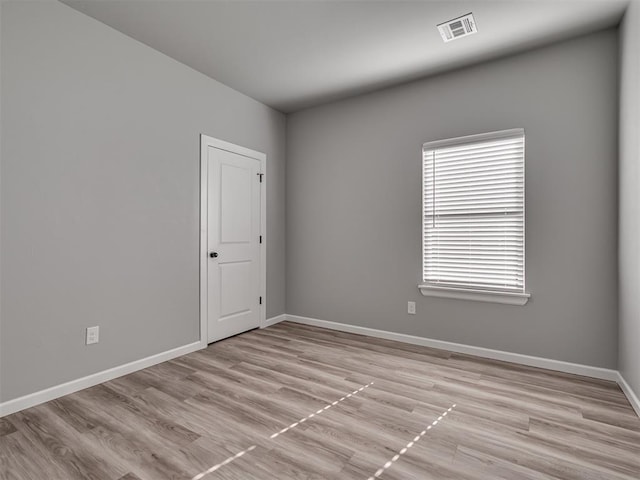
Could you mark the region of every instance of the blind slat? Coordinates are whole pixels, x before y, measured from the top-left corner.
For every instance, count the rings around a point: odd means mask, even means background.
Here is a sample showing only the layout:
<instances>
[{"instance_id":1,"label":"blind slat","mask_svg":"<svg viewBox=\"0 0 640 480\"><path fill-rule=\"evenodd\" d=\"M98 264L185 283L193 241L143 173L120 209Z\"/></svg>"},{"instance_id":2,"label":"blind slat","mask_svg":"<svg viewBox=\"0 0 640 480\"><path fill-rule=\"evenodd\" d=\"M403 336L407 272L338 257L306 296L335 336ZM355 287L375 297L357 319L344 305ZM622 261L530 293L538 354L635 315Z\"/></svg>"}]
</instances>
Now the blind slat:
<instances>
[{"instance_id":1,"label":"blind slat","mask_svg":"<svg viewBox=\"0 0 640 480\"><path fill-rule=\"evenodd\" d=\"M508 154L493 155L489 155L479 158L478 157L472 158L466 161L460 161L445 163L438 157L436 169L440 173L445 172L456 171L463 168L474 169L482 169L500 166L505 166L509 168L519 168L512 164L513 160L522 157L518 152L513 152ZM427 159L427 162L432 166L433 159Z\"/></svg>"},{"instance_id":2,"label":"blind slat","mask_svg":"<svg viewBox=\"0 0 640 480\"><path fill-rule=\"evenodd\" d=\"M461 143L455 146L441 147L435 150L444 154L463 154L466 152L491 149L514 145L523 145L522 136L518 136L516 137L492 141L484 141L469 143ZM423 152L430 152L434 151L433 149L425 148Z\"/></svg>"},{"instance_id":3,"label":"blind slat","mask_svg":"<svg viewBox=\"0 0 640 480\"><path fill-rule=\"evenodd\" d=\"M436 152L438 161L443 166L470 162L474 163L484 161L485 159L498 158L507 156L511 157L520 156L524 152L522 147L515 146L513 147L494 149L478 149L475 151L468 151L463 154L452 153L446 154L440 152ZM424 154L424 159L428 161L433 161L434 157L434 152L432 151Z\"/></svg>"},{"instance_id":4,"label":"blind slat","mask_svg":"<svg viewBox=\"0 0 640 480\"><path fill-rule=\"evenodd\" d=\"M507 188L481 191L471 194L465 194L463 190L439 192L438 199L439 201L445 200L466 199L470 200L493 199L511 199L524 200L522 194L512 187ZM428 194L431 192L426 192L424 196L425 201L433 201L433 196Z\"/></svg>"},{"instance_id":5,"label":"blind slat","mask_svg":"<svg viewBox=\"0 0 640 480\"><path fill-rule=\"evenodd\" d=\"M440 175L436 173L438 188L444 188L448 185L463 184L481 184L494 185L499 184L518 185L518 180L522 181L524 177L524 172L514 169L513 171L497 168L495 172L470 172L463 170L460 172L444 173ZM428 176L433 178L433 175Z\"/></svg>"}]
</instances>

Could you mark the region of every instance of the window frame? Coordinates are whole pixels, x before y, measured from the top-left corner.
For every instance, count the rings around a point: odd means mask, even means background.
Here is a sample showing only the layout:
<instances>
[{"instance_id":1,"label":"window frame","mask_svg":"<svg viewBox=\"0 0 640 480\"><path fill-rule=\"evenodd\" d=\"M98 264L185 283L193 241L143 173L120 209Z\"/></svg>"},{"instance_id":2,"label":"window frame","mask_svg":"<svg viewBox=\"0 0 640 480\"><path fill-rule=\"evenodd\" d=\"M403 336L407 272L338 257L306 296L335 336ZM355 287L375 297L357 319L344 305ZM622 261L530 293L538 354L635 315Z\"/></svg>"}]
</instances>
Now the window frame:
<instances>
[{"instance_id":1,"label":"window frame","mask_svg":"<svg viewBox=\"0 0 640 480\"><path fill-rule=\"evenodd\" d=\"M526 237L525 218L526 206L524 177L523 181L523 195L522 216L523 220L522 261L523 287L522 292L516 291L512 292L487 289L480 289L471 287L441 286L425 282L424 277L425 263L425 236L424 197L425 193L424 154L426 150L435 150L455 146L459 146L512 137L521 136L525 139L524 128L513 129L498 131L434 141L424 143L422 149L422 202L421 217L422 237L421 282L418 286L421 293L425 296L462 299L513 305L525 305L530 298L530 294L526 290ZM523 176L524 174L526 153L523 149Z\"/></svg>"}]
</instances>

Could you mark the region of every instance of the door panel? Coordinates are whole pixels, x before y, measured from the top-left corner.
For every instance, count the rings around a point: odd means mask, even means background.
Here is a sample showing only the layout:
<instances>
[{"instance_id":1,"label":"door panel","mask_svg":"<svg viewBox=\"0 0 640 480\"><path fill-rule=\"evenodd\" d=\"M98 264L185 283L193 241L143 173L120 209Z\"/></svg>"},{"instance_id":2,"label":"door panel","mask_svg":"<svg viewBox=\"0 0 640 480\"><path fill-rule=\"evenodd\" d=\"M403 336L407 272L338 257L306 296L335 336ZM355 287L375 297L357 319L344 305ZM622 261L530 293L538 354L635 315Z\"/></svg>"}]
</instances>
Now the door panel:
<instances>
[{"instance_id":1,"label":"door panel","mask_svg":"<svg viewBox=\"0 0 640 480\"><path fill-rule=\"evenodd\" d=\"M208 257L208 341L212 342L260 326L260 246L259 242L261 202L259 175L261 167L259 160L210 146L208 152L208 252L217 252L217 258Z\"/></svg>"},{"instance_id":2,"label":"door panel","mask_svg":"<svg viewBox=\"0 0 640 480\"><path fill-rule=\"evenodd\" d=\"M221 210L226 213L221 217L220 232L220 242L225 243L246 243L250 242L252 230L251 187L255 185L256 177L252 175L251 168L243 168L223 163L220 165L221 187Z\"/></svg>"},{"instance_id":3,"label":"door panel","mask_svg":"<svg viewBox=\"0 0 640 480\"><path fill-rule=\"evenodd\" d=\"M219 265L220 273L220 294L221 298L220 311L221 317L225 319L232 315L249 312L253 299L249 294L249 290L246 287L251 284L251 262L233 262Z\"/></svg>"}]
</instances>

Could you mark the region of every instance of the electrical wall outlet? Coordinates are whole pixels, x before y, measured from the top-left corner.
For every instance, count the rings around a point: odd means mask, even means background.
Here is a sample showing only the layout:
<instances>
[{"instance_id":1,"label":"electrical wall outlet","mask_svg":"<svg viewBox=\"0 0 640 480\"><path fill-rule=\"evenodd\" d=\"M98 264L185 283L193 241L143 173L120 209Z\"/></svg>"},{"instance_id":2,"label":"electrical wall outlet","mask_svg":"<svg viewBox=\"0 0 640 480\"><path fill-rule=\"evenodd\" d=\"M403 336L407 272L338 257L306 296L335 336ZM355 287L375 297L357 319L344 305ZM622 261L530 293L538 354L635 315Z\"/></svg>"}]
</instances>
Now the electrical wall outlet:
<instances>
[{"instance_id":1,"label":"electrical wall outlet","mask_svg":"<svg viewBox=\"0 0 640 480\"><path fill-rule=\"evenodd\" d=\"M95 326L93 327L88 327L86 330L86 345L95 344L99 342L99 326Z\"/></svg>"},{"instance_id":2,"label":"electrical wall outlet","mask_svg":"<svg viewBox=\"0 0 640 480\"><path fill-rule=\"evenodd\" d=\"M408 314L416 315L416 303L412 301L409 301L408 304L408 311L407 309Z\"/></svg>"}]
</instances>

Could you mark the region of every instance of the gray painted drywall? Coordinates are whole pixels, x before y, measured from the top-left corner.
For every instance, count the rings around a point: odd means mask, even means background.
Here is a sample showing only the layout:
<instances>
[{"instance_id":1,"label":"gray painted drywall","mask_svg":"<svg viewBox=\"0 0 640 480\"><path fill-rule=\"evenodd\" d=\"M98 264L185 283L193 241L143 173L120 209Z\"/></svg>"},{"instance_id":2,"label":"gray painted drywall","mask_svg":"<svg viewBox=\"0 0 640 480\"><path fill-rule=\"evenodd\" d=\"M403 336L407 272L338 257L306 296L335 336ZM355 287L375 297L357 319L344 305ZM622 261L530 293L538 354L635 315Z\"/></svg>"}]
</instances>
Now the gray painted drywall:
<instances>
[{"instance_id":1,"label":"gray painted drywall","mask_svg":"<svg viewBox=\"0 0 640 480\"><path fill-rule=\"evenodd\" d=\"M2 333L0 376L4 401L196 341L199 335L199 134L203 133L267 153L267 211L268 316L282 314L285 306L284 195L285 116L58 2L17 2L2 5L2 252ZM84 346L84 328L100 324L100 344Z\"/></svg>"},{"instance_id":2,"label":"gray painted drywall","mask_svg":"<svg viewBox=\"0 0 640 480\"><path fill-rule=\"evenodd\" d=\"M618 65L617 31L612 29L537 50L374 93L299 112L287 117L287 313L472 345L615 369L617 358L617 182ZM422 297L417 288L421 275L421 148L422 142L517 127L526 129L526 282L532 297L525 307ZM417 301L417 316L406 315L408 300Z\"/></svg>"},{"instance_id":3,"label":"gray painted drywall","mask_svg":"<svg viewBox=\"0 0 640 480\"><path fill-rule=\"evenodd\" d=\"M640 394L640 194L640 2L631 2L620 29L621 53L620 126L620 149L619 244L619 282L620 286L619 321L619 370L625 379L638 395Z\"/></svg>"}]
</instances>

